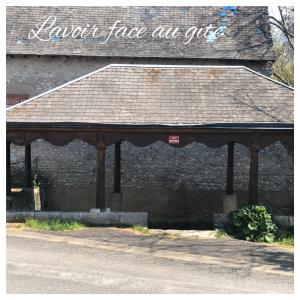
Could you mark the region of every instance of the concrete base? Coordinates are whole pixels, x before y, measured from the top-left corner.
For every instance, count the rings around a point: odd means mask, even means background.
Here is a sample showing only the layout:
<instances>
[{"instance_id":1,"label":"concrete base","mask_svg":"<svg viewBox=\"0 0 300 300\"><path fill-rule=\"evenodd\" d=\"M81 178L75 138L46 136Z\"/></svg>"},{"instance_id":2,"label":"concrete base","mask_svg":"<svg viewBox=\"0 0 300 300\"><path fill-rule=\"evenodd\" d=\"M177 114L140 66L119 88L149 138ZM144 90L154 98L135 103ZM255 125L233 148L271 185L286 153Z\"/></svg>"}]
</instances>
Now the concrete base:
<instances>
[{"instance_id":1,"label":"concrete base","mask_svg":"<svg viewBox=\"0 0 300 300\"><path fill-rule=\"evenodd\" d=\"M232 194L232 195L225 194L224 196L223 194L223 213L226 214L237 209L237 198L236 194Z\"/></svg>"},{"instance_id":2,"label":"concrete base","mask_svg":"<svg viewBox=\"0 0 300 300\"><path fill-rule=\"evenodd\" d=\"M35 218L41 220L55 219L56 218L64 220L74 220L80 222L84 224L96 226L105 225L115 226L119 225L128 226L139 225L148 227L148 212L70 212L48 211L43 211L13 212L9 211L5 213L7 222L24 221L28 218Z\"/></svg>"},{"instance_id":3,"label":"concrete base","mask_svg":"<svg viewBox=\"0 0 300 300\"><path fill-rule=\"evenodd\" d=\"M123 203L123 197L122 193L111 193L111 202L110 207L111 205L111 211L122 211Z\"/></svg>"},{"instance_id":4,"label":"concrete base","mask_svg":"<svg viewBox=\"0 0 300 300\"><path fill-rule=\"evenodd\" d=\"M100 208L91 208L90 211L90 213L100 213L101 212Z\"/></svg>"}]
</instances>

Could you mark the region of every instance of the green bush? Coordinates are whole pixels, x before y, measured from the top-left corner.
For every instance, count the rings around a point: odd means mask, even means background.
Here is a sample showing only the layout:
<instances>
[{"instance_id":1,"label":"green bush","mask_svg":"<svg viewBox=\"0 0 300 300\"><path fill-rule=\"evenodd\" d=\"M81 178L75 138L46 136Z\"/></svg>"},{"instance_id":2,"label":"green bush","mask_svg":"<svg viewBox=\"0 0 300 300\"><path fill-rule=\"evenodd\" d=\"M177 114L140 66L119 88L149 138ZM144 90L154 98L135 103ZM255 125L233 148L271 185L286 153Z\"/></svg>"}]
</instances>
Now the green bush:
<instances>
[{"instance_id":1,"label":"green bush","mask_svg":"<svg viewBox=\"0 0 300 300\"><path fill-rule=\"evenodd\" d=\"M228 223L226 227L226 231L230 234L237 238L257 242L273 242L276 237L277 230L277 226L273 223L271 215L264 206L257 206L253 205L241 208L230 213L228 217Z\"/></svg>"}]
</instances>

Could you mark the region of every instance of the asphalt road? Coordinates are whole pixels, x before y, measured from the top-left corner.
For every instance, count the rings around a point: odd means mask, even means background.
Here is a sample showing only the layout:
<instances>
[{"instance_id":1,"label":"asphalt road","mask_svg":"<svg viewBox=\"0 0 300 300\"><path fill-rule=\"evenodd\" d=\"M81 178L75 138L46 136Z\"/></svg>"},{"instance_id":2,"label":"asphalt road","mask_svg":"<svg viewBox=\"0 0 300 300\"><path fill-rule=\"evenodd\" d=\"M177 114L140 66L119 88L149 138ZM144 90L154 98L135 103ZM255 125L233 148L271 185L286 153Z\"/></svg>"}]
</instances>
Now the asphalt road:
<instances>
[{"instance_id":1,"label":"asphalt road","mask_svg":"<svg viewBox=\"0 0 300 300\"><path fill-rule=\"evenodd\" d=\"M15 229L7 229L7 293L185 293L293 293L293 254L285 251L246 242L225 240L204 240L158 238L138 236L124 231L100 228L73 232L57 233L51 233L33 232Z\"/></svg>"}]
</instances>

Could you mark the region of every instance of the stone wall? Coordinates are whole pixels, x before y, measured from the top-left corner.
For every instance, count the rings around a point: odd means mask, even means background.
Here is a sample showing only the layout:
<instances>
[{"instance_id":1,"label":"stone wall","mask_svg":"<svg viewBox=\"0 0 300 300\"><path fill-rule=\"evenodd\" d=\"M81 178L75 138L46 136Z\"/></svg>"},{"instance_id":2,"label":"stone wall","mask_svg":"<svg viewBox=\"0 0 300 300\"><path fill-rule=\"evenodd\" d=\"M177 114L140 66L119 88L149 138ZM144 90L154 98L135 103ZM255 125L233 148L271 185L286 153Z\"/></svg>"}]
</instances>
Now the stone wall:
<instances>
[{"instance_id":1,"label":"stone wall","mask_svg":"<svg viewBox=\"0 0 300 300\"><path fill-rule=\"evenodd\" d=\"M194 224L207 227L211 222L213 212L222 212L222 196L225 192L226 178L227 147L213 149L197 143L190 144L183 148L174 148L162 142L157 142L147 147L136 147L129 143L122 142L122 187L124 202L124 211L148 211L150 224L163 226L167 224ZM33 173L37 173L44 187L47 210L87 210L95 206L96 162L96 153L95 148L82 141L77 140L65 146L54 146L42 140L37 140L32 145ZM259 195L261 203L291 212L293 208L293 160L279 142L259 152ZM235 173L234 184L238 199L239 205L247 203L250 154L247 147L237 144L235 148ZM13 185L22 185L24 173L24 147L12 145ZM106 152L106 182L107 204L108 208L113 184L113 159L114 149L111 145Z\"/></svg>"}]
</instances>

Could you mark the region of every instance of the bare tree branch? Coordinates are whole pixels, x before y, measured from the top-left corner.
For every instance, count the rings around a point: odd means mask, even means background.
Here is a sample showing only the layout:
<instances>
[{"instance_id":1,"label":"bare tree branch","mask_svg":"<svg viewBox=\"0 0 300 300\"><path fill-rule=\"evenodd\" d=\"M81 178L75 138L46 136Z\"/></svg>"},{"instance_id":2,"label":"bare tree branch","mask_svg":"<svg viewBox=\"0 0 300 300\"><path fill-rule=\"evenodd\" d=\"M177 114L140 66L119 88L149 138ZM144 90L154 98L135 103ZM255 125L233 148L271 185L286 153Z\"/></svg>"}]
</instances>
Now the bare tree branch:
<instances>
[{"instance_id":1,"label":"bare tree branch","mask_svg":"<svg viewBox=\"0 0 300 300\"><path fill-rule=\"evenodd\" d=\"M281 22L272 16L269 16L269 18L277 22L277 23L270 22L270 24L271 24L277 27L283 32L287 34L291 37L294 38L294 34L289 31L282 22ZM292 25L289 26L289 27L290 28Z\"/></svg>"},{"instance_id":2,"label":"bare tree branch","mask_svg":"<svg viewBox=\"0 0 300 300\"><path fill-rule=\"evenodd\" d=\"M277 57L275 62L272 64L273 77L278 80L285 84L293 86L294 84L294 11L293 7L289 7L279 6L278 8L279 12L279 16L269 16L270 25L280 34L273 36L274 40L273 47Z\"/></svg>"},{"instance_id":3,"label":"bare tree branch","mask_svg":"<svg viewBox=\"0 0 300 300\"><path fill-rule=\"evenodd\" d=\"M287 24L286 20L286 16L284 15L283 8L279 6L278 7L278 8L280 15L281 20L278 19L273 16L269 16L270 20L276 21L274 22L270 21L270 24L276 27L283 33L287 40L291 48L294 50L294 35L292 31L291 33L291 28L293 28L293 23L289 25Z\"/></svg>"}]
</instances>

